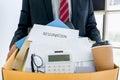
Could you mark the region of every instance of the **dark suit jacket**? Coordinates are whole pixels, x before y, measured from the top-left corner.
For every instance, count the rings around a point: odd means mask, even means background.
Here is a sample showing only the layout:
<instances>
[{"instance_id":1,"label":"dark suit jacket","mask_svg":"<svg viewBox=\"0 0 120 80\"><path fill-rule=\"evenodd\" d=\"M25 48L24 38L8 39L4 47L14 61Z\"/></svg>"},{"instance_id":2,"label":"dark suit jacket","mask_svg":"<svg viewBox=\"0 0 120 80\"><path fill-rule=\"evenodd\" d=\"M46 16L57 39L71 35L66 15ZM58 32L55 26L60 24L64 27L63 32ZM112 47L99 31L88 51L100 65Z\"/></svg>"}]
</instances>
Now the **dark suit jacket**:
<instances>
[{"instance_id":1,"label":"dark suit jacket","mask_svg":"<svg viewBox=\"0 0 120 80\"><path fill-rule=\"evenodd\" d=\"M28 34L29 30L33 25L34 24L41 24L45 25L50 22L54 20L53 16L51 0L23 0L22 10L21 11L20 20L18 25L18 29L16 31L12 40L11 45L15 43L15 42ZM93 8L92 0L71 0L71 4L72 12L71 21L75 28L75 29L79 30L79 35L84 37L88 37L92 40L97 41L101 41L100 35L98 29L96 27L96 23L94 15Z\"/></svg>"}]
</instances>

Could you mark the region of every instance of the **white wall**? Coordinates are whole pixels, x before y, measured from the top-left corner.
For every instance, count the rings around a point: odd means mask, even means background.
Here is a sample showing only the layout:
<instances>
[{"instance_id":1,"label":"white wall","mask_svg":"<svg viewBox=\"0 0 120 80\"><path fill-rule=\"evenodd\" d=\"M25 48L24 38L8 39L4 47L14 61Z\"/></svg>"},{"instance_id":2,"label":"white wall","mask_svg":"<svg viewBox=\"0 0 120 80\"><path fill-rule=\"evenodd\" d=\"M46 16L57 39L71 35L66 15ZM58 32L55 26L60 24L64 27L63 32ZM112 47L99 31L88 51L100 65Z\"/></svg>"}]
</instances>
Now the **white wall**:
<instances>
[{"instance_id":1,"label":"white wall","mask_svg":"<svg viewBox=\"0 0 120 80\"><path fill-rule=\"evenodd\" d=\"M18 23L20 14L20 12L22 4L22 0L0 0L0 70L1 68L2 67L4 63L9 49L9 45L14 33L17 28ZM1 74L0 76L0 80L2 80L1 78Z\"/></svg>"}]
</instances>

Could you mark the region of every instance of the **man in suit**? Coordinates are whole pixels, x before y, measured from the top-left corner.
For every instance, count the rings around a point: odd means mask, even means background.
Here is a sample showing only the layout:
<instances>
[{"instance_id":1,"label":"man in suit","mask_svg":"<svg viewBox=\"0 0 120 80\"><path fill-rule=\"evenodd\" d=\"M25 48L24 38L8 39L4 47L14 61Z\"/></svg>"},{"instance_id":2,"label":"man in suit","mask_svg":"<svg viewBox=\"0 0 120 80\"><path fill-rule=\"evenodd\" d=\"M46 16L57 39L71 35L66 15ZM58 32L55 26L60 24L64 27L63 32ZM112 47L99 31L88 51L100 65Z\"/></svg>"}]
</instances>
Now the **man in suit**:
<instances>
[{"instance_id":1,"label":"man in suit","mask_svg":"<svg viewBox=\"0 0 120 80\"><path fill-rule=\"evenodd\" d=\"M59 18L59 14L60 2L62 0L23 0L23 3L21 12L20 19L17 30L16 31L10 45L10 48L14 51L13 49L16 49L16 45L14 43L25 36L28 35L29 31L35 23L36 24L40 24L45 25L54 20L55 19ZM76 30L79 30L79 36L88 37L92 40L98 42L102 41L101 40L100 34L97 28L96 27L96 23L94 15L93 8L92 0L67 0L68 2L69 8L68 6L69 10L69 15L70 21L73 25ZM9 52L8 57L11 55ZM10 51L11 53L11 50Z\"/></svg>"}]
</instances>

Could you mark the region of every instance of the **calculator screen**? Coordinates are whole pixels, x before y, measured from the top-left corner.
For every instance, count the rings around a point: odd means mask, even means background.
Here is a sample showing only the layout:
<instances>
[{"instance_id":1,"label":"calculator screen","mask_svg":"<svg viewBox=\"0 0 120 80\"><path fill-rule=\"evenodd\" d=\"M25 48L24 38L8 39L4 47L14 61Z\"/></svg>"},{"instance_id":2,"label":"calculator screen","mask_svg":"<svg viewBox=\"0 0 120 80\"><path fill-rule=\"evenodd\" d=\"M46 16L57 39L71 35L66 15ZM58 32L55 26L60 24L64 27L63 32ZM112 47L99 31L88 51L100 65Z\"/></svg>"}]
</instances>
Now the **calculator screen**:
<instances>
[{"instance_id":1,"label":"calculator screen","mask_svg":"<svg viewBox=\"0 0 120 80\"><path fill-rule=\"evenodd\" d=\"M70 55L69 54L66 54L62 55L48 55L48 61L50 62L63 61L70 61Z\"/></svg>"}]
</instances>

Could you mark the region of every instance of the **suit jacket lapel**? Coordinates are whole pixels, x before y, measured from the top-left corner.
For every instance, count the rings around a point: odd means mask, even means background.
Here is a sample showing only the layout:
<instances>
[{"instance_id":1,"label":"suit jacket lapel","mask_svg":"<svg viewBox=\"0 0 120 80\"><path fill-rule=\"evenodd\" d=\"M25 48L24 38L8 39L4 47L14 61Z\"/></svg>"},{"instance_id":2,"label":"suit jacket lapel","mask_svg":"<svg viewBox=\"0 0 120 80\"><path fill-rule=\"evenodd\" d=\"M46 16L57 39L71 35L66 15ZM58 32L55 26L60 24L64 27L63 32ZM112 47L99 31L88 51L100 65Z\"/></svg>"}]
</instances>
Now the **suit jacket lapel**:
<instances>
[{"instance_id":1,"label":"suit jacket lapel","mask_svg":"<svg viewBox=\"0 0 120 80\"><path fill-rule=\"evenodd\" d=\"M48 18L49 21L52 21L53 19L53 14L52 7L51 0L44 0L45 2L44 1L46 11Z\"/></svg>"}]
</instances>

